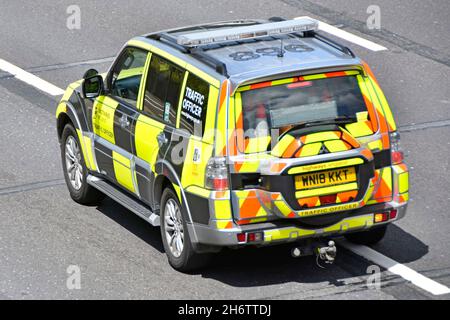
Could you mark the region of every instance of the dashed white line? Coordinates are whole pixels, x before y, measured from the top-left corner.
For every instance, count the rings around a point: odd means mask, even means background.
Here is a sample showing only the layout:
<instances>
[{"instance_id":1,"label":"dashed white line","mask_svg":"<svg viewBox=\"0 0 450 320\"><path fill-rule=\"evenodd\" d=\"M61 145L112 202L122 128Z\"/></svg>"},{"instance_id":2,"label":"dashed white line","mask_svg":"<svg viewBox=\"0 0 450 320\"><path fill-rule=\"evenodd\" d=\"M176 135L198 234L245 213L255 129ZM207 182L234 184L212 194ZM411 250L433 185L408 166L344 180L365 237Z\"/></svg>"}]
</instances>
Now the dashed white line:
<instances>
[{"instance_id":1,"label":"dashed white line","mask_svg":"<svg viewBox=\"0 0 450 320\"><path fill-rule=\"evenodd\" d=\"M313 20L318 21L318 28L322 31L356 44L360 46L368 49L374 51L380 51L387 50L387 48L378 44L363 38L355 35L351 33L338 28L316 19ZM293 19L298 19L305 18L314 19L307 16L302 17L297 17Z\"/></svg>"},{"instance_id":2,"label":"dashed white line","mask_svg":"<svg viewBox=\"0 0 450 320\"><path fill-rule=\"evenodd\" d=\"M50 95L54 96L58 96L64 94L64 90L36 76L0 58L0 69L12 75L16 78Z\"/></svg>"},{"instance_id":3,"label":"dashed white line","mask_svg":"<svg viewBox=\"0 0 450 320\"><path fill-rule=\"evenodd\" d=\"M344 240L337 242L345 248L368 260L369 260L388 270L388 271L401 277L404 279L409 281L416 286L434 295L450 294L450 289L444 285L426 277L410 268L393 260L374 250L366 246L354 244Z\"/></svg>"}]
</instances>

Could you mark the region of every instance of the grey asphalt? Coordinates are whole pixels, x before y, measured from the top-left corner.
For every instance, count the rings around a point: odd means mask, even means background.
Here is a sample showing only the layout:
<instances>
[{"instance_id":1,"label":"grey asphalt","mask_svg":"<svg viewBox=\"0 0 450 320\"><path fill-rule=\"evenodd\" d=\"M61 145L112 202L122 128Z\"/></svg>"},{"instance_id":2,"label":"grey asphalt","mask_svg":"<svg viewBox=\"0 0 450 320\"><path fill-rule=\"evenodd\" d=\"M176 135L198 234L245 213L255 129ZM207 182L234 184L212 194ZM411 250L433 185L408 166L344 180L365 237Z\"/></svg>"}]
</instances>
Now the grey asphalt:
<instances>
[{"instance_id":1,"label":"grey asphalt","mask_svg":"<svg viewBox=\"0 0 450 320\"><path fill-rule=\"evenodd\" d=\"M449 299L449 295L436 297L387 272L383 272L381 291L367 288L367 268L371 263L340 248L337 263L324 269L318 268L312 258L292 259L289 255L290 246L226 251L218 256L210 268L191 275L179 273L170 268L163 252L159 229L150 226L111 200L106 200L98 207L80 206L72 201L63 182L54 116L56 98L48 96L0 71L0 261L0 299L130 299L203 299ZM352 44L346 43L370 64L387 96L400 126L407 161L411 169L411 200L407 217L391 226L385 239L373 249L445 285L450 286L450 259L448 245L450 241L449 186L450 124L450 81L449 76L450 26L448 1L394 1L378 0L381 11L381 31L370 31L365 28L366 10L372 1L289 0L275 1L159 1L61 1L57 3L45 0L35 4L27 1L1 1L0 6L0 58L19 66L62 88L80 77L89 66L105 72L117 50L132 36L166 28L217 20L279 16L289 18L304 15L315 17L387 47L388 51L372 52ZM81 10L81 30L66 29L67 6L77 3ZM68 265L78 265L81 269L81 290L69 290L66 285Z\"/></svg>"}]
</instances>

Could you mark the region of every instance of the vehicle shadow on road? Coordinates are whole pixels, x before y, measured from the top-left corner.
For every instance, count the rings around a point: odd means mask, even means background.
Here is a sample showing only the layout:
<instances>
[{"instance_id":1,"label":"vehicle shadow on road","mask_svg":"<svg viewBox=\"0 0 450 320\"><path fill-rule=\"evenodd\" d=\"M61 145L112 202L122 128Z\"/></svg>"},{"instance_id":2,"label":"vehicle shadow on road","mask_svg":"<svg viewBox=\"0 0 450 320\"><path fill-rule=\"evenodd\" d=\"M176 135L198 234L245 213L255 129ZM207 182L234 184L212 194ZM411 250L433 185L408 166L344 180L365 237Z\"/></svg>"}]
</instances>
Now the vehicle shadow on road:
<instances>
[{"instance_id":1,"label":"vehicle shadow on road","mask_svg":"<svg viewBox=\"0 0 450 320\"><path fill-rule=\"evenodd\" d=\"M429 246L424 243L420 240L412 235L406 232L395 224L391 224L383 240L378 244L372 247L377 251L391 258L400 263L407 263L415 261L426 255L429 250Z\"/></svg>"},{"instance_id":2,"label":"vehicle shadow on road","mask_svg":"<svg viewBox=\"0 0 450 320\"><path fill-rule=\"evenodd\" d=\"M137 216L107 196L97 208L97 210L123 227L153 247L160 252L164 254L164 251L159 228L151 226L150 224Z\"/></svg>"},{"instance_id":3,"label":"vehicle shadow on road","mask_svg":"<svg viewBox=\"0 0 450 320\"><path fill-rule=\"evenodd\" d=\"M335 265L330 265L320 262L324 269L317 265L315 257L311 256L298 258L291 258L291 250L295 244L284 244L280 245L260 248L248 247L240 249L225 249L214 255L212 263L205 268L193 273L203 277L213 279L235 287L248 287L267 286L292 282L303 283L315 283L326 282L330 285L337 287L347 285L345 279L368 275L367 269L372 263L361 258L339 247ZM162 253L164 250L159 229L152 226L112 200L107 198L96 209ZM428 246L396 225L390 225L384 241L372 248L401 263L406 263L419 259L428 252Z\"/></svg>"},{"instance_id":4,"label":"vehicle shadow on road","mask_svg":"<svg viewBox=\"0 0 450 320\"><path fill-rule=\"evenodd\" d=\"M291 282L310 283L327 282L331 285L338 287L346 284L345 279L353 277L370 275L367 268L373 263L365 260L342 248L338 247L338 253L334 266L319 262L325 269L320 268L313 256L292 259L290 252L294 244L262 248L247 248L236 250L225 250L215 257L212 265L199 272L204 278L211 278L236 287L243 287L264 286ZM372 248L401 263L411 262L419 259L428 253L428 246L396 225L390 225L385 238L381 243Z\"/></svg>"}]
</instances>

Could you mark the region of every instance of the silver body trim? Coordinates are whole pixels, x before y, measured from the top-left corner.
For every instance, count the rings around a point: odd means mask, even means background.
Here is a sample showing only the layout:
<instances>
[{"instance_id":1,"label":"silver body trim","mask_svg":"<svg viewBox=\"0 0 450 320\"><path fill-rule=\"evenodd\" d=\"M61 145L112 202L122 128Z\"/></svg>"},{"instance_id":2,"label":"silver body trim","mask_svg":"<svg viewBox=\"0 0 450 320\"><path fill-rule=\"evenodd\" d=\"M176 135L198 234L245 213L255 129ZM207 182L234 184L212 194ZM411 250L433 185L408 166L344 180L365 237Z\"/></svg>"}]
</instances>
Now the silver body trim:
<instances>
[{"instance_id":1,"label":"silver body trim","mask_svg":"<svg viewBox=\"0 0 450 320\"><path fill-rule=\"evenodd\" d=\"M129 206L127 202L121 200L121 198L116 196L114 192L110 192L99 186L98 182L103 181L103 179L92 175L88 175L87 180L86 178L87 183L105 194L141 218L148 222L153 226L160 226L160 216L154 213L148 208L149 215L148 217L144 215L140 212L131 206ZM132 196L127 196L132 200ZM121 192L120 190L116 192Z\"/></svg>"}]
</instances>

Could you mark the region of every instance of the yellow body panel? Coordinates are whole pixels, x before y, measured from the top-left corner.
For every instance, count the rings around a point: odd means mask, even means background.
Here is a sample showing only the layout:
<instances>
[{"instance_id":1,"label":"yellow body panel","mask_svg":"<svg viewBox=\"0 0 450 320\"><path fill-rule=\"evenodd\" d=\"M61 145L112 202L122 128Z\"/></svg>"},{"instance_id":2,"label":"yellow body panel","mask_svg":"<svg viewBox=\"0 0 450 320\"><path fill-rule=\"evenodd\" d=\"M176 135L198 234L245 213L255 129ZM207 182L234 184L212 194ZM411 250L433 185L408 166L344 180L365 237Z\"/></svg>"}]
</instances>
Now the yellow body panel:
<instances>
[{"instance_id":1,"label":"yellow body panel","mask_svg":"<svg viewBox=\"0 0 450 320\"><path fill-rule=\"evenodd\" d=\"M360 121L352 123L346 125L345 127L353 137L359 137L366 136L374 134L373 133L372 129L364 122L363 121Z\"/></svg>"},{"instance_id":2,"label":"yellow body panel","mask_svg":"<svg viewBox=\"0 0 450 320\"><path fill-rule=\"evenodd\" d=\"M130 191L134 193L136 192L133 182L133 174L131 170L130 159L129 159L114 151L112 151L114 171L116 179L121 185Z\"/></svg>"},{"instance_id":3,"label":"yellow body panel","mask_svg":"<svg viewBox=\"0 0 450 320\"><path fill-rule=\"evenodd\" d=\"M275 146L271 152L272 155L276 157L281 157L287 148L295 139L294 137L288 134L282 137L282 138Z\"/></svg>"},{"instance_id":4,"label":"yellow body panel","mask_svg":"<svg viewBox=\"0 0 450 320\"><path fill-rule=\"evenodd\" d=\"M95 134L104 139L115 145L114 126L114 116L115 110L118 106L118 102L110 98L105 96L101 96L94 102L93 109L93 129Z\"/></svg>"},{"instance_id":5,"label":"yellow body panel","mask_svg":"<svg viewBox=\"0 0 450 320\"><path fill-rule=\"evenodd\" d=\"M294 227L289 228L281 229L270 230L264 231L264 236L265 242L293 239L292 240L299 238L312 236L316 235L321 236L324 234L330 233L343 232L354 229L363 229L371 227L373 224L373 213L368 215L345 219L329 227L323 229L317 230L311 230Z\"/></svg>"},{"instance_id":6,"label":"yellow body panel","mask_svg":"<svg viewBox=\"0 0 450 320\"><path fill-rule=\"evenodd\" d=\"M212 156L213 146L202 142L199 138L191 137L187 145L186 156L183 165L183 173L181 179L181 185L185 188L189 186L194 185L204 187L205 173L206 168L209 158Z\"/></svg>"},{"instance_id":7,"label":"yellow body panel","mask_svg":"<svg viewBox=\"0 0 450 320\"><path fill-rule=\"evenodd\" d=\"M158 154L159 146L156 138L159 133L163 131L164 125L161 123L141 114L136 122L135 131L135 141L136 153L139 158L145 161L150 164L153 168Z\"/></svg>"},{"instance_id":8,"label":"yellow body panel","mask_svg":"<svg viewBox=\"0 0 450 320\"><path fill-rule=\"evenodd\" d=\"M59 103L57 108L56 111L56 118L58 118L61 113L67 113L67 105L65 103L61 102L62 103Z\"/></svg>"},{"instance_id":9,"label":"yellow body panel","mask_svg":"<svg viewBox=\"0 0 450 320\"><path fill-rule=\"evenodd\" d=\"M300 157L305 157L318 155L320 150L322 147L322 142L317 142L315 143L310 143L303 146L300 150L299 158Z\"/></svg>"},{"instance_id":10,"label":"yellow body panel","mask_svg":"<svg viewBox=\"0 0 450 320\"><path fill-rule=\"evenodd\" d=\"M229 220L232 219L232 215L231 206L229 199L225 199L227 200L215 200L214 203L215 218L218 219L225 219Z\"/></svg>"},{"instance_id":11,"label":"yellow body panel","mask_svg":"<svg viewBox=\"0 0 450 320\"><path fill-rule=\"evenodd\" d=\"M404 193L409 191L409 173L407 172L403 172L405 173L400 174L398 178L399 184L399 193Z\"/></svg>"},{"instance_id":12,"label":"yellow body panel","mask_svg":"<svg viewBox=\"0 0 450 320\"><path fill-rule=\"evenodd\" d=\"M209 198L211 194L211 190L199 187L199 186L192 185L184 189L188 192L199 196L205 198Z\"/></svg>"}]
</instances>

